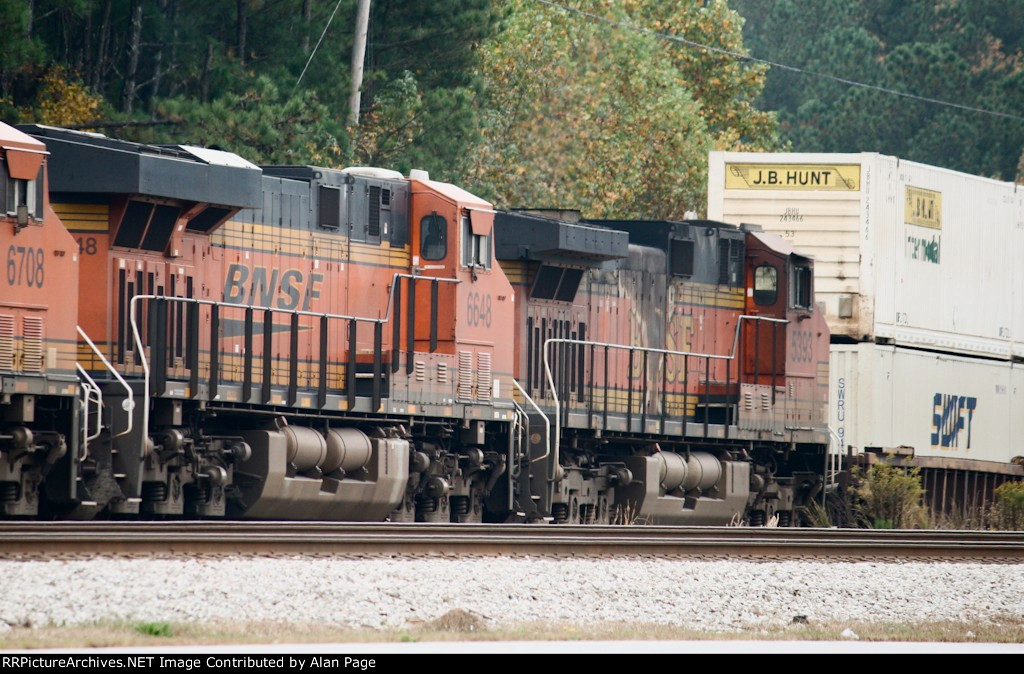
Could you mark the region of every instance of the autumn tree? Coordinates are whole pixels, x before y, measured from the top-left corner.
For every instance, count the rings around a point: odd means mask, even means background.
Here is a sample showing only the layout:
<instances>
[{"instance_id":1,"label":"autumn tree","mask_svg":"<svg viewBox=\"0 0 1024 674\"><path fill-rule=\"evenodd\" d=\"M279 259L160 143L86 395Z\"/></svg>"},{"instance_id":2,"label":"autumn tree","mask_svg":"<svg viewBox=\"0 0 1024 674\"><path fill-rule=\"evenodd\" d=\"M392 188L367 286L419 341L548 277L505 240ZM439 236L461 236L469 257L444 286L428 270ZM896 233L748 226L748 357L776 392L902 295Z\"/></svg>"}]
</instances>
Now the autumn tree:
<instances>
[{"instance_id":1,"label":"autumn tree","mask_svg":"<svg viewBox=\"0 0 1024 674\"><path fill-rule=\"evenodd\" d=\"M488 84L483 141L468 158L465 182L503 206L578 208L591 217L682 218L687 210L703 210L708 150L774 147L772 117L752 110L750 104L759 91L761 72L729 58L707 53L686 53L693 48L653 35L650 31L709 41L732 50L740 50L740 19L719 1L670 7L658 2L637 0L615 3L588 1L573 5L598 18L535 2L508 0L504 4L509 13L502 32L484 44L481 70Z\"/></svg>"}]
</instances>

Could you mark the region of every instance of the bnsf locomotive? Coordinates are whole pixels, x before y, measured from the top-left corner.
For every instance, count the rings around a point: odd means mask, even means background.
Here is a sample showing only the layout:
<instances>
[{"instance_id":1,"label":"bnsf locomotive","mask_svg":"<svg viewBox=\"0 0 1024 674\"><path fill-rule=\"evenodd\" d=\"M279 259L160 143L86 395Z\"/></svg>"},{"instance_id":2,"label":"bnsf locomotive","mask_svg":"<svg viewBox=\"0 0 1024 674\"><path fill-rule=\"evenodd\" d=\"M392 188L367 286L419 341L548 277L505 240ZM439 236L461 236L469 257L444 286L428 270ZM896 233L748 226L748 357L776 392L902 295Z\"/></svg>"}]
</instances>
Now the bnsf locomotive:
<instances>
[{"instance_id":1,"label":"bnsf locomotive","mask_svg":"<svg viewBox=\"0 0 1024 674\"><path fill-rule=\"evenodd\" d=\"M828 333L812 294L812 262L775 236L709 221L585 221L573 212L501 210L453 185L379 169L255 166L230 153L187 146L147 146L48 127L3 127L1 237L6 276L0 284L0 500L7 515L89 518L100 516L183 516L329 520L631 522L714 524L777 517L782 525L825 488Z\"/></svg>"}]
</instances>

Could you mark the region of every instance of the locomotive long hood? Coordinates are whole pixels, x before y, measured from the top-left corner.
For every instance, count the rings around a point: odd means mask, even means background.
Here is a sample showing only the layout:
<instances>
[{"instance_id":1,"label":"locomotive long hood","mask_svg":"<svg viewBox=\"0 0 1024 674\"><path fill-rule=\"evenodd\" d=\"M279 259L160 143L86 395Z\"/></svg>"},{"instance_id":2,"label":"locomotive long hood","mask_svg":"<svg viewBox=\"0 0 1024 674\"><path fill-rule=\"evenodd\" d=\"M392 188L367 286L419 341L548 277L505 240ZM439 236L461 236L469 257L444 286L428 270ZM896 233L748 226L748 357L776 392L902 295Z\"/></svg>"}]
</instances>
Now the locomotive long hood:
<instances>
[{"instance_id":1,"label":"locomotive long hood","mask_svg":"<svg viewBox=\"0 0 1024 674\"><path fill-rule=\"evenodd\" d=\"M629 235L623 231L520 212L510 211L498 211L495 218L495 243L496 257L500 260L532 260L569 262L574 264L595 265L608 260L621 259L628 255Z\"/></svg>"},{"instance_id":2,"label":"locomotive long hood","mask_svg":"<svg viewBox=\"0 0 1024 674\"><path fill-rule=\"evenodd\" d=\"M50 177L50 192L62 192L137 195L219 205L232 209L262 207L261 169L233 153L186 146L167 146L147 145L108 138L100 134L79 132L40 125L18 125L18 130L45 142L54 164L63 167L61 171L53 171Z\"/></svg>"}]
</instances>

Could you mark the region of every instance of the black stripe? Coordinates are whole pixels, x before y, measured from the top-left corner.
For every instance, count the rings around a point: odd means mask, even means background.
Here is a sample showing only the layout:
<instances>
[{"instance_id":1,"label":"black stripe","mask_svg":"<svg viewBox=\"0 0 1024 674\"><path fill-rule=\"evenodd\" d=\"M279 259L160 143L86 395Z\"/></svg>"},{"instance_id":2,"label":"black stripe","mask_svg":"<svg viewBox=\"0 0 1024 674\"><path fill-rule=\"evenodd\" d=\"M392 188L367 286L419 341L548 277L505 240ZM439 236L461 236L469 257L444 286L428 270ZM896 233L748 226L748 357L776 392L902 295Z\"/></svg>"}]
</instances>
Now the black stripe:
<instances>
[{"instance_id":1,"label":"black stripe","mask_svg":"<svg viewBox=\"0 0 1024 674\"><path fill-rule=\"evenodd\" d=\"M288 406L293 406L297 399L298 369L298 348L299 326L299 316L296 312L291 315L290 328L289 376L287 399Z\"/></svg>"},{"instance_id":2,"label":"black stripe","mask_svg":"<svg viewBox=\"0 0 1024 674\"><path fill-rule=\"evenodd\" d=\"M400 365L401 326L402 306L402 284L403 278L399 276L396 280L394 291L394 302L392 320L393 324L392 345L392 373L397 373L399 369ZM409 283L412 283L411 278Z\"/></svg>"},{"instance_id":3,"label":"black stripe","mask_svg":"<svg viewBox=\"0 0 1024 674\"><path fill-rule=\"evenodd\" d=\"M209 399L214 400L217 396L219 384L219 333L220 321L218 304L211 305L210 324L210 354L209 387Z\"/></svg>"},{"instance_id":4,"label":"black stripe","mask_svg":"<svg viewBox=\"0 0 1024 674\"><path fill-rule=\"evenodd\" d=\"M348 320L348 362L346 368L346 389L348 405L348 409L351 410L355 404L356 393L355 389L356 385L356 373L357 323L355 320Z\"/></svg>"},{"instance_id":5,"label":"black stripe","mask_svg":"<svg viewBox=\"0 0 1024 674\"><path fill-rule=\"evenodd\" d=\"M243 373L242 398L243 402L249 402L252 392L253 338L253 311L252 307L246 307L244 315L244 340Z\"/></svg>"},{"instance_id":6,"label":"black stripe","mask_svg":"<svg viewBox=\"0 0 1024 674\"><path fill-rule=\"evenodd\" d=\"M409 284L408 313L406 329L407 335L407 352L406 373L410 375L413 371L414 365L415 331L415 301L416 287L414 279L409 279Z\"/></svg>"},{"instance_id":7,"label":"black stripe","mask_svg":"<svg viewBox=\"0 0 1024 674\"><path fill-rule=\"evenodd\" d=\"M430 334L430 353L437 351L438 333L438 313L439 291L439 281L435 279L431 283L431 306L430 323L431 327Z\"/></svg>"},{"instance_id":8,"label":"black stripe","mask_svg":"<svg viewBox=\"0 0 1024 674\"><path fill-rule=\"evenodd\" d=\"M188 310L188 339L186 347L186 358L190 372L190 393L192 398L198 398L199 366L199 305L195 303L189 303ZM188 281L189 296L191 297L191 277Z\"/></svg>"},{"instance_id":9,"label":"black stripe","mask_svg":"<svg viewBox=\"0 0 1024 674\"><path fill-rule=\"evenodd\" d=\"M374 326L373 387L372 393L373 397L372 407L372 411L376 412L380 408L381 398L382 368L382 339L383 325L378 321Z\"/></svg>"},{"instance_id":10,"label":"black stripe","mask_svg":"<svg viewBox=\"0 0 1024 674\"><path fill-rule=\"evenodd\" d=\"M272 376L273 370L272 356L273 348L272 342L273 336L273 316L270 310L264 310L263 333L263 351L262 355L263 371L261 389L261 402L265 403L269 403L271 399Z\"/></svg>"},{"instance_id":11,"label":"black stripe","mask_svg":"<svg viewBox=\"0 0 1024 674\"><path fill-rule=\"evenodd\" d=\"M123 268L118 270L118 314L119 318L117 328L117 364L124 364L125 360L125 328L127 319L126 312L126 295L127 291L126 280L126 272Z\"/></svg>"},{"instance_id":12,"label":"black stripe","mask_svg":"<svg viewBox=\"0 0 1024 674\"><path fill-rule=\"evenodd\" d=\"M318 402L318 407L323 408L326 403L327 387L327 382L329 370L328 365L328 347L329 341L328 324L328 320L327 316L321 316L320 321L320 342L319 365Z\"/></svg>"},{"instance_id":13,"label":"black stripe","mask_svg":"<svg viewBox=\"0 0 1024 674\"><path fill-rule=\"evenodd\" d=\"M534 351L536 347L534 343L534 317L528 317L526 320L526 390L530 391L534 390Z\"/></svg>"}]
</instances>

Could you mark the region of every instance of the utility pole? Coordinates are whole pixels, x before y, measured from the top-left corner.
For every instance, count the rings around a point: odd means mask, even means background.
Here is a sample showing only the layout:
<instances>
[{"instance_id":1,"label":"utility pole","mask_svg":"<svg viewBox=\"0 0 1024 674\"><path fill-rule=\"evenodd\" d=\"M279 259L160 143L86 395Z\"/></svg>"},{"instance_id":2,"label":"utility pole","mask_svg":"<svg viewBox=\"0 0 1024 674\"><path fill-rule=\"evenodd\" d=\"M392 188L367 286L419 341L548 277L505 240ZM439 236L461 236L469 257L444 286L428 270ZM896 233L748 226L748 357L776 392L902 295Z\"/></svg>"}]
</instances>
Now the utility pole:
<instances>
[{"instance_id":1,"label":"utility pole","mask_svg":"<svg viewBox=\"0 0 1024 674\"><path fill-rule=\"evenodd\" d=\"M370 6L370 0L358 0L356 19L356 29L352 55L352 61L351 70L352 76L351 93L349 101L349 116L348 121L350 126L357 126L359 119L360 97L360 91L363 75L363 67L365 54Z\"/></svg>"}]
</instances>

